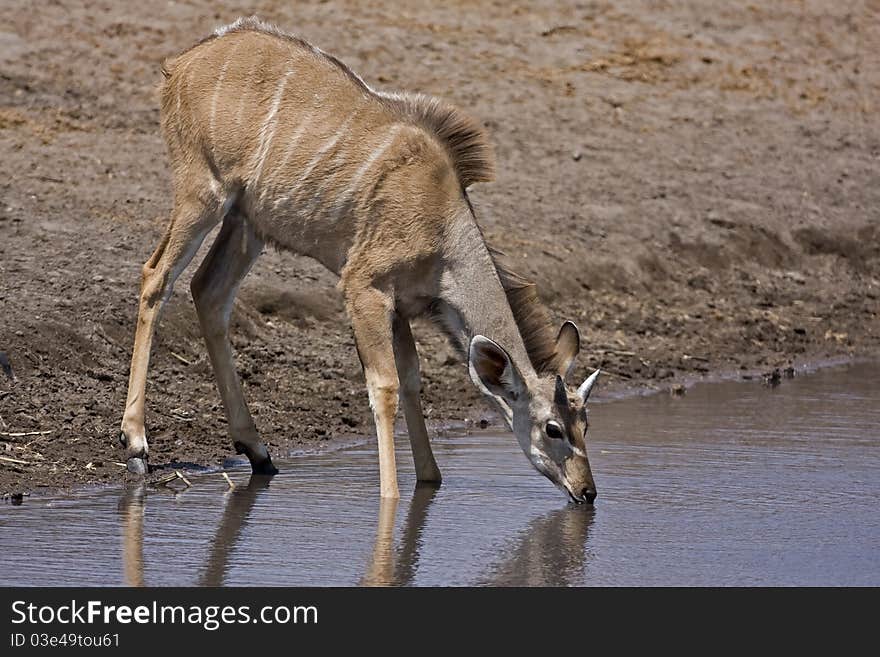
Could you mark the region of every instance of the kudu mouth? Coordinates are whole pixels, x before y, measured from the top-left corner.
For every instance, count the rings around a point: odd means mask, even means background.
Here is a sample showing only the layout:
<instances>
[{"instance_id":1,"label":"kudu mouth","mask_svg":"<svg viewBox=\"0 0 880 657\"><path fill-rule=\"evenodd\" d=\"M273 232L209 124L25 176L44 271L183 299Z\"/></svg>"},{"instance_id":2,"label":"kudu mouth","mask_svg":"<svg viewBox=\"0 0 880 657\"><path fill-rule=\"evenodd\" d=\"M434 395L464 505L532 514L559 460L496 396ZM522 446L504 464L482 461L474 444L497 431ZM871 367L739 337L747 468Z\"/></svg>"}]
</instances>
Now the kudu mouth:
<instances>
[{"instance_id":1,"label":"kudu mouth","mask_svg":"<svg viewBox=\"0 0 880 657\"><path fill-rule=\"evenodd\" d=\"M530 459L534 467L558 488L566 494L569 502L580 505L593 505L597 496L596 487L592 483L582 486L577 493L572 490L564 479L559 479L541 463Z\"/></svg>"},{"instance_id":2,"label":"kudu mouth","mask_svg":"<svg viewBox=\"0 0 880 657\"><path fill-rule=\"evenodd\" d=\"M578 496L574 495L570 490L566 489L570 502L579 505L588 505L592 506L597 496L597 494L594 488L587 488Z\"/></svg>"}]
</instances>

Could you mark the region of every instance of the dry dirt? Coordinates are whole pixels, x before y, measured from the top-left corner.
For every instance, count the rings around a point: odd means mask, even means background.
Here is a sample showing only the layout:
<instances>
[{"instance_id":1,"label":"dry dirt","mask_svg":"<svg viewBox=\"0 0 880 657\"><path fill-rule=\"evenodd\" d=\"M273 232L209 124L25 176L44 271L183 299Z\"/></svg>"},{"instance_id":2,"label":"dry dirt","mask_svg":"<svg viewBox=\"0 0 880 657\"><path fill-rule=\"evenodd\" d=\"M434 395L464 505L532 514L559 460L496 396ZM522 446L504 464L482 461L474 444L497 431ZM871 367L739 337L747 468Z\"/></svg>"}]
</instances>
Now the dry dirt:
<instances>
[{"instance_id":1,"label":"dry dirt","mask_svg":"<svg viewBox=\"0 0 880 657\"><path fill-rule=\"evenodd\" d=\"M499 162L498 182L473 189L472 198L486 235L536 280L555 317L578 322L585 340L578 375L600 365L605 371L601 393L642 386L661 388L719 371L756 371L830 357L878 353L880 292L880 123L880 5L876 2L773 1L607 2L554 3L468 2L331 2L257 2L260 15L336 54L376 87L418 90L444 96L482 119L491 131ZM170 207L170 180L159 132L156 93L161 60L253 8L229 2L0 1L0 345L14 376L0 375L0 492L10 495L122 478L116 439L125 395L140 265L150 254ZM372 431L360 369L333 277L308 260L268 251L245 283L236 307L233 343L255 418L275 454ZM231 454L220 404L183 276L163 317L153 355L147 411L153 464L218 465ZM452 352L435 330L422 324L416 331L423 359L425 406L433 426L491 418Z\"/></svg>"}]
</instances>

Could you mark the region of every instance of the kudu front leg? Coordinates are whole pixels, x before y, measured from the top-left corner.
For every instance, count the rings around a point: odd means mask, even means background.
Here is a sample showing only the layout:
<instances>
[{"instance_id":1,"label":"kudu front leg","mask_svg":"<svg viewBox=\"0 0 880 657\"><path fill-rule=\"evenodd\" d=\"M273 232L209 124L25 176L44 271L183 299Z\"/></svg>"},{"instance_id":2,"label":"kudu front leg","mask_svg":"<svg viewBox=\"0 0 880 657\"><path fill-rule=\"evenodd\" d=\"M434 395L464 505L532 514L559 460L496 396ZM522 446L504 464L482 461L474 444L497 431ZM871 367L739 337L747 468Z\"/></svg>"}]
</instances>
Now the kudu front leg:
<instances>
[{"instance_id":1,"label":"kudu front leg","mask_svg":"<svg viewBox=\"0 0 880 657\"><path fill-rule=\"evenodd\" d=\"M357 349L364 371L370 402L374 415L378 441L380 480L380 495L387 498L399 498L396 470L393 429L397 410L399 384L394 357L392 321L393 313L393 300L385 293L373 287L356 291L346 290L346 307L353 327Z\"/></svg>"},{"instance_id":2,"label":"kudu front leg","mask_svg":"<svg viewBox=\"0 0 880 657\"><path fill-rule=\"evenodd\" d=\"M409 321L396 314L393 325L395 358L400 386L400 396L406 421L418 481L440 483L441 474L434 457L431 447L420 400L420 390L421 384L419 358Z\"/></svg>"},{"instance_id":3,"label":"kudu front leg","mask_svg":"<svg viewBox=\"0 0 880 657\"><path fill-rule=\"evenodd\" d=\"M142 269L141 290L126 404L122 422L120 440L124 447L129 471L139 474L146 474L148 449L144 419L146 382L152 342L157 321L163 304L171 295L175 281L192 259L207 234L218 218L218 207L214 204L202 202L194 195L176 202L171 222L159 245Z\"/></svg>"}]
</instances>

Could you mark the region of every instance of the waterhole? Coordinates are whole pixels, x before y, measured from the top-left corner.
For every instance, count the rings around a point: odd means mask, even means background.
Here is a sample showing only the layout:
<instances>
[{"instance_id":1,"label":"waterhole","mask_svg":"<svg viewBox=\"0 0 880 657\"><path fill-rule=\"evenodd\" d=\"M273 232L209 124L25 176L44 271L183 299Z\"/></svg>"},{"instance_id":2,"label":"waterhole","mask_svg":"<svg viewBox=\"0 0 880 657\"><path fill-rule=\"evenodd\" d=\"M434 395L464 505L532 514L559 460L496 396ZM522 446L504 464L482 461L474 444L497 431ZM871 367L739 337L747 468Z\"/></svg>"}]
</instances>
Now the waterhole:
<instances>
[{"instance_id":1,"label":"waterhole","mask_svg":"<svg viewBox=\"0 0 880 657\"><path fill-rule=\"evenodd\" d=\"M326 454L297 456L280 462L281 474L273 478L250 477L247 470L231 470L232 490L218 473L188 475L193 485L181 492L143 487L109 487L65 497L28 499L23 505L0 507L0 584L11 585L880 585L880 389L877 364L860 364L799 376L772 389L755 383L698 384L683 397L659 395L592 404L588 448L599 495L594 507L575 506L529 465L510 434L487 431L437 437L432 441L445 480L440 488L416 487L406 436L397 437L401 500L380 503L376 451L371 443Z\"/></svg>"}]
</instances>

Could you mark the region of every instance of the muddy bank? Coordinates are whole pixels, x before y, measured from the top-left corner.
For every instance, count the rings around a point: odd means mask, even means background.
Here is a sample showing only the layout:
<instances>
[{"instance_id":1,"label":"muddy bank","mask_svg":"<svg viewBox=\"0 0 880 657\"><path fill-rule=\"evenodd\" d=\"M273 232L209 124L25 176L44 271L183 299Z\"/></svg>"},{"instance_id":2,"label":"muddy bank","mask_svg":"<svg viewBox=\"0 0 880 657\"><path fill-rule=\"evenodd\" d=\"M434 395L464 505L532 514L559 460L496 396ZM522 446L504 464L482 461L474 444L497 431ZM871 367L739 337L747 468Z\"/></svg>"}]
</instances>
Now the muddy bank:
<instances>
[{"instance_id":1,"label":"muddy bank","mask_svg":"<svg viewBox=\"0 0 880 657\"><path fill-rule=\"evenodd\" d=\"M585 344L577 375L600 365L607 373L601 392L628 386L668 387L682 380L724 370L758 371L825 358L877 353L880 262L878 234L880 127L869 118L880 100L880 20L861 3L700 3L659 9L630 0L557 7L556 3L408 5L406 11L377 3L263 4L262 15L334 52L377 87L410 89L443 95L480 117L491 131L499 164L498 182L473 188L472 197L487 237L535 280L558 322L570 317L580 325ZM7 354L14 378L0 374L0 493L36 491L118 479L116 436L124 400L140 266L154 246L170 206L170 179L160 138L155 93L161 60L238 15L237 5L71 2L9 13L0 40L0 352ZM371 432L369 410L353 342L332 277L312 262L269 251L245 282L234 313L233 344L255 418L272 450L280 452ZM163 317L154 349L147 410L153 462L217 465L233 453L184 276ZM423 324L416 332L423 360L425 408L432 423L490 420L460 364L436 331Z\"/></svg>"}]
</instances>

